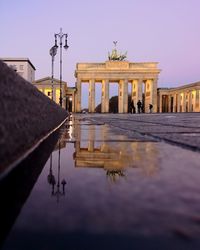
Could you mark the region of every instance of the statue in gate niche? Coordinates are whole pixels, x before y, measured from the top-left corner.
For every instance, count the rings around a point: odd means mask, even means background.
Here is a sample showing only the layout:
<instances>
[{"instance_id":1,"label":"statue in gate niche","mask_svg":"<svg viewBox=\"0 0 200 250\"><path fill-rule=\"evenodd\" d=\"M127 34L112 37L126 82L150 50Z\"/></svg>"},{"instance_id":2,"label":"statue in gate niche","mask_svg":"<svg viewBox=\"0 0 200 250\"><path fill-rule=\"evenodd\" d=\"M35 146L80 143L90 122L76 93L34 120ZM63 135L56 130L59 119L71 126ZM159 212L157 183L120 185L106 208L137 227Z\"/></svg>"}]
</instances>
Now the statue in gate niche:
<instances>
[{"instance_id":1,"label":"statue in gate niche","mask_svg":"<svg viewBox=\"0 0 200 250\"><path fill-rule=\"evenodd\" d=\"M119 53L118 53L116 48L117 42L118 41L113 41L115 48L114 46L114 50L113 48L111 55L110 53L108 53L108 57L109 61L124 61L127 57L127 52L123 53L125 54Z\"/></svg>"}]
</instances>

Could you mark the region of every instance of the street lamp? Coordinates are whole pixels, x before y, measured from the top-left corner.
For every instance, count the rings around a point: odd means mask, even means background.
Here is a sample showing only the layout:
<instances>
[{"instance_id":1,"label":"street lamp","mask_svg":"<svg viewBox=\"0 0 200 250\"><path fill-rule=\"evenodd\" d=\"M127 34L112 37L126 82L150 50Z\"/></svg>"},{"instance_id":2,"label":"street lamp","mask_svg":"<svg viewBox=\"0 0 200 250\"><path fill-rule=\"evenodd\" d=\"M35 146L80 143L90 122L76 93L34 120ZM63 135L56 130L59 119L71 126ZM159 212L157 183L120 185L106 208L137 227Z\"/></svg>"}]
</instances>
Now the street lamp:
<instances>
[{"instance_id":1,"label":"street lamp","mask_svg":"<svg viewBox=\"0 0 200 250\"><path fill-rule=\"evenodd\" d=\"M72 112L72 97L70 95L69 100L69 112Z\"/></svg>"},{"instance_id":2,"label":"street lamp","mask_svg":"<svg viewBox=\"0 0 200 250\"><path fill-rule=\"evenodd\" d=\"M54 46L50 49L50 52L49 52L52 58L52 75L51 79L52 91L52 101L53 99L53 88L54 74L54 58L57 53L57 48L58 47Z\"/></svg>"},{"instance_id":3,"label":"street lamp","mask_svg":"<svg viewBox=\"0 0 200 250\"><path fill-rule=\"evenodd\" d=\"M60 105L62 108L62 40L64 36L65 38L65 45L63 47L67 50L69 46L68 47L67 42L68 34L65 34L62 32L62 28L60 28L60 33L58 33L54 35L55 37L55 43L54 47L58 48L57 42L57 38L59 38L60 52Z\"/></svg>"}]
</instances>

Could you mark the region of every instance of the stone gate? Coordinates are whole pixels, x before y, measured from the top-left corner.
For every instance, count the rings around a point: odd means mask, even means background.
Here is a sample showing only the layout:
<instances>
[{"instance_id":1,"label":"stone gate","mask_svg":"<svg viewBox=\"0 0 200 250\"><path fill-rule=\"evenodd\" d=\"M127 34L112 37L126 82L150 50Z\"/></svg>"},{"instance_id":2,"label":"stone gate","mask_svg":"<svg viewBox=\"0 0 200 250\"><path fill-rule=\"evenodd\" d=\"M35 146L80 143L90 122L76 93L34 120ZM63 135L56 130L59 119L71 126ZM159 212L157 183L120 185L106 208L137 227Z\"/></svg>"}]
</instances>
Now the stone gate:
<instances>
[{"instance_id":1,"label":"stone gate","mask_svg":"<svg viewBox=\"0 0 200 250\"><path fill-rule=\"evenodd\" d=\"M109 60L103 63L77 63L76 67L75 76L77 78L76 83L75 110L77 112L81 112L81 88L82 84L86 82L89 83L89 93L88 108L89 112L95 112L95 83L99 82L102 84L101 93L101 113L109 113L109 85L114 82L118 84L118 113L128 113L128 83L131 83L131 97L133 101L136 108L136 112L138 112L137 108L137 104L138 100L143 100L144 104L144 112L148 112L149 108L149 104L153 104L153 112L157 112L157 86L158 76L160 71L157 67L158 63L154 62L150 62L138 63L126 61Z\"/></svg>"}]
</instances>

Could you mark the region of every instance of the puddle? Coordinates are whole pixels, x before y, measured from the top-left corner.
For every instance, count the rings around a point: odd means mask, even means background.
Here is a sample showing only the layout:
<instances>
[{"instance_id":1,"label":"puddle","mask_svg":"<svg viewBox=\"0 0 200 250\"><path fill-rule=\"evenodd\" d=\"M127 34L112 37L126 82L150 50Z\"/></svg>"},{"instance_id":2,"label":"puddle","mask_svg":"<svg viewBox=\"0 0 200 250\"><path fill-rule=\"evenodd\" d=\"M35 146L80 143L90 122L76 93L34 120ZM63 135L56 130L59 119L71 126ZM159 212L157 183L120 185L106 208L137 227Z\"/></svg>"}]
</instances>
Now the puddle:
<instances>
[{"instance_id":1,"label":"puddle","mask_svg":"<svg viewBox=\"0 0 200 250\"><path fill-rule=\"evenodd\" d=\"M90 122L74 120L66 125L62 132L62 136L45 165L31 192L23 206L8 236L2 249L82 249L131 249L139 247L143 249L154 249L158 247L162 249L199 249L200 222L200 187L199 183L200 171L200 154L161 142L128 141L126 135L118 135L107 125L95 125Z\"/></svg>"}]
</instances>

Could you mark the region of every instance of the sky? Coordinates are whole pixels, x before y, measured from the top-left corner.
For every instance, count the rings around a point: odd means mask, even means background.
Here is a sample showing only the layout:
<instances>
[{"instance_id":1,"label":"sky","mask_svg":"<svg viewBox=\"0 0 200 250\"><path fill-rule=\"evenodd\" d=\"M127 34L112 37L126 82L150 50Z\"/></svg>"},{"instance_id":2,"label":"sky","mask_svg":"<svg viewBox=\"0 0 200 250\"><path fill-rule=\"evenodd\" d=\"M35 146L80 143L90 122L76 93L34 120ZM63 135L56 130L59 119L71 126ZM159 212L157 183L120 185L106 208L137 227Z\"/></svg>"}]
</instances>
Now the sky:
<instances>
[{"instance_id":1,"label":"sky","mask_svg":"<svg viewBox=\"0 0 200 250\"><path fill-rule=\"evenodd\" d=\"M68 33L68 42L69 48L67 51L63 50L63 80L68 82L68 86L75 86L75 81L74 72L76 67L76 63L87 62L105 62L109 51L113 50L113 41L118 40L117 49L122 52L128 51L127 60L131 62L159 62L158 67L162 70L159 77L158 87L172 87L190 83L200 81L200 0L194 0L83 0L0 0L0 57L28 57L36 68L36 80L44 77L51 76L51 58L49 54L49 50L54 44L54 33L59 33L61 26L64 33ZM57 55L55 62L55 77L59 79L59 55Z\"/></svg>"}]
</instances>

